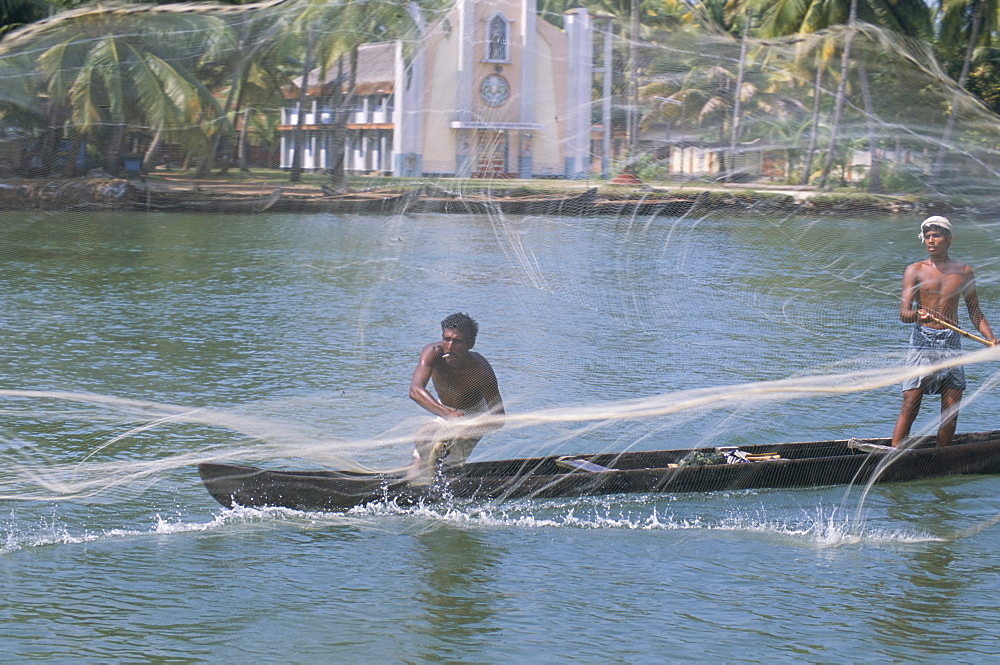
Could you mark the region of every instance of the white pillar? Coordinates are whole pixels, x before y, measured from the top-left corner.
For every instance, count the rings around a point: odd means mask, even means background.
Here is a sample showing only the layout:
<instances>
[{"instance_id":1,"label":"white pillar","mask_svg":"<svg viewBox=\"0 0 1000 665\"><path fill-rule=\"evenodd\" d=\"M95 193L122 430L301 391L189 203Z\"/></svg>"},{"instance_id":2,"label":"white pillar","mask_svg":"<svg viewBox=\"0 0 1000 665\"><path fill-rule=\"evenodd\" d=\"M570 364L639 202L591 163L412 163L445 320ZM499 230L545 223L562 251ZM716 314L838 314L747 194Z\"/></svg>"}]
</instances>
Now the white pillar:
<instances>
[{"instance_id":1,"label":"white pillar","mask_svg":"<svg viewBox=\"0 0 1000 665\"><path fill-rule=\"evenodd\" d=\"M536 69L533 65L536 59L537 19L537 11L536 0L523 0L520 25L521 70L520 75L520 123L534 123L536 115L535 103L536 87Z\"/></svg>"},{"instance_id":2,"label":"white pillar","mask_svg":"<svg viewBox=\"0 0 1000 665\"><path fill-rule=\"evenodd\" d=\"M536 123L536 102L537 84L535 63L537 54L537 0L523 0L521 7L519 41L521 69L519 74L520 116L520 123L531 124ZM532 142L533 138L528 132L518 134L518 159L517 168L518 176L522 178L531 178L534 174Z\"/></svg>"},{"instance_id":3,"label":"white pillar","mask_svg":"<svg viewBox=\"0 0 1000 665\"><path fill-rule=\"evenodd\" d=\"M459 28L458 83L456 102L458 111L456 120L469 121L473 119L472 115L474 52L473 45L475 21L475 0L460 0L459 7Z\"/></svg>"},{"instance_id":4,"label":"white pillar","mask_svg":"<svg viewBox=\"0 0 1000 665\"><path fill-rule=\"evenodd\" d=\"M593 34L590 16L586 9L578 8L566 12L565 21L568 44L567 87L567 118L566 159L565 174L567 178L582 179L587 177L590 165L591 95L593 47Z\"/></svg>"},{"instance_id":5,"label":"white pillar","mask_svg":"<svg viewBox=\"0 0 1000 665\"><path fill-rule=\"evenodd\" d=\"M409 3L408 8L415 8L413 18L420 31L421 37L414 50L411 61L408 66L403 55L403 41L397 41L395 51L395 67L393 97L392 170L395 177L414 177L422 175L422 150L424 114L423 103L425 57L422 40L425 30L422 16L414 3Z\"/></svg>"}]
</instances>

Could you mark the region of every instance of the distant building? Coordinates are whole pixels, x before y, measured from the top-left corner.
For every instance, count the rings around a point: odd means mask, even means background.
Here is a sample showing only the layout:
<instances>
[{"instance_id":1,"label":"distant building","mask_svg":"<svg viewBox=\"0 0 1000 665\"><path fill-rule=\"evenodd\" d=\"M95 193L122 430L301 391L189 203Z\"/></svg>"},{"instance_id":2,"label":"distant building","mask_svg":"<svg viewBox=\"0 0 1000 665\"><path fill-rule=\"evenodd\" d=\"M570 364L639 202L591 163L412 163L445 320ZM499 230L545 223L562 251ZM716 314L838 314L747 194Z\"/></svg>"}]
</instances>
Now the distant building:
<instances>
[{"instance_id":1,"label":"distant building","mask_svg":"<svg viewBox=\"0 0 1000 665\"><path fill-rule=\"evenodd\" d=\"M454 10L438 23L426 26L409 62L404 61L402 42L366 44L361 47L357 66L356 93L346 126L345 169L352 172L374 172L405 176L441 175L467 177L585 177L590 168L592 56L592 21L584 8L567 12L564 31L537 17L535 0L459 0ZM311 74L304 121L302 165L305 170L326 170L332 163L333 109L323 105L340 74L335 66L320 83L318 71ZM290 90L279 128L281 168L291 168L299 113L297 90Z\"/></svg>"},{"instance_id":2,"label":"distant building","mask_svg":"<svg viewBox=\"0 0 1000 665\"><path fill-rule=\"evenodd\" d=\"M392 172L393 117L396 68L400 45L396 42L363 44L359 50L356 77L355 95L351 108L347 110L347 138L345 148L345 166L348 170L362 172ZM329 168L332 163L334 107L330 106L339 77L347 77L346 73L335 67L327 73L324 81L318 81L319 71L311 72L303 130L305 147L301 166L306 170L319 170ZM299 120L298 105L298 91L302 83L301 77L286 92L287 100L278 129L280 140L280 168L291 168L295 145L295 130ZM342 94L346 92L346 84L341 82Z\"/></svg>"}]
</instances>

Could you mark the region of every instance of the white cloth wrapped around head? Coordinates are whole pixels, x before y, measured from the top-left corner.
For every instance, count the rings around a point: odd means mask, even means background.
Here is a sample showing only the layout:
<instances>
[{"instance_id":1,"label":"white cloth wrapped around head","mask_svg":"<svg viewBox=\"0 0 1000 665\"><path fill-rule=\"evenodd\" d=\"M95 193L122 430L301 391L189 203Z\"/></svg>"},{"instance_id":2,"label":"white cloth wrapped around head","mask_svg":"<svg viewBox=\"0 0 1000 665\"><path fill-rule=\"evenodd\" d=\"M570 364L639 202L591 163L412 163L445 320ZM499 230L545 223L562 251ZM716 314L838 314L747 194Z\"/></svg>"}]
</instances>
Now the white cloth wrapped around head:
<instances>
[{"instance_id":1,"label":"white cloth wrapped around head","mask_svg":"<svg viewBox=\"0 0 1000 665\"><path fill-rule=\"evenodd\" d=\"M932 216L927 218L921 223L918 237L923 243L924 237L924 233L927 227L934 226L946 230L948 235L951 235L952 231L952 224L946 217L940 216Z\"/></svg>"}]
</instances>

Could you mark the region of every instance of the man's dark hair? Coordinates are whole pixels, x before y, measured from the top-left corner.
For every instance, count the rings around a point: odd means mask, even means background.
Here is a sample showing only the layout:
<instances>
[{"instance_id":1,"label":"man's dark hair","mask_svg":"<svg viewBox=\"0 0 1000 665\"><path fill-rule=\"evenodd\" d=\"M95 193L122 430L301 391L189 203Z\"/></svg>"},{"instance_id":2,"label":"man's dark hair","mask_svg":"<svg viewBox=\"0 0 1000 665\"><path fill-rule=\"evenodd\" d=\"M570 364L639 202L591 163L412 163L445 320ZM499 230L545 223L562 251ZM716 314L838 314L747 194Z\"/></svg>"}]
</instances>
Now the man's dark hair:
<instances>
[{"instance_id":1,"label":"man's dark hair","mask_svg":"<svg viewBox=\"0 0 1000 665\"><path fill-rule=\"evenodd\" d=\"M454 313L445 318L441 323L442 331L446 329L451 329L456 330L463 334L471 345L475 342L478 332L478 323L468 315L463 313Z\"/></svg>"}]
</instances>

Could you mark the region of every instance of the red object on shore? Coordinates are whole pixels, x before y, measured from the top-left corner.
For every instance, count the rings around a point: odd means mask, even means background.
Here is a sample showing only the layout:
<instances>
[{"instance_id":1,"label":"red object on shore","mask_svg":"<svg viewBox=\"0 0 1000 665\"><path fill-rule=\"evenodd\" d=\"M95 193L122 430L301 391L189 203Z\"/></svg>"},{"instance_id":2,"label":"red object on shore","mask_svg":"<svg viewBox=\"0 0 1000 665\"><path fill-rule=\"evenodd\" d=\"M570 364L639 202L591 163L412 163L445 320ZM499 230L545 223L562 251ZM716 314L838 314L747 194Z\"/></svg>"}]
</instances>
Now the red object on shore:
<instances>
[{"instance_id":1,"label":"red object on shore","mask_svg":"<svg viewBox=\"0 0 1000 665\"><path fill-rule=\"evenodd\" d=\"M611 180L612 185L613 184L640 185L644 183L639 178L633 174L625 172L620 174Z\"/></svg>"}]
</instances>

